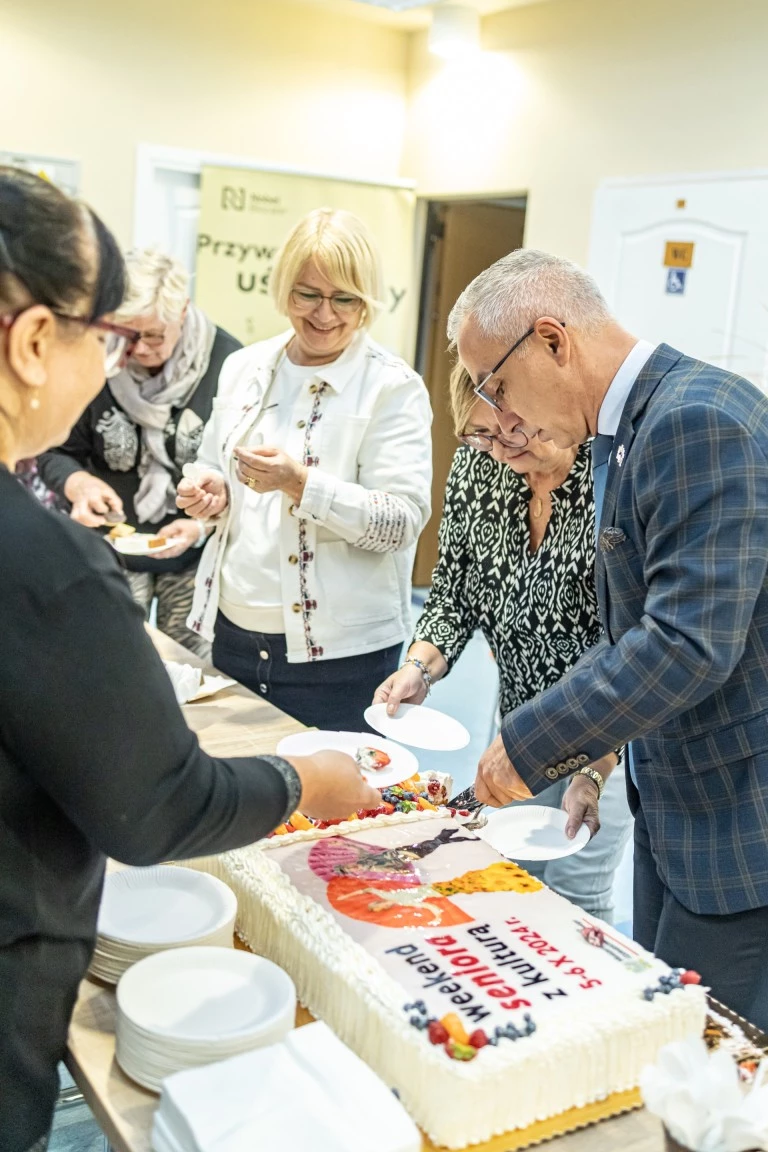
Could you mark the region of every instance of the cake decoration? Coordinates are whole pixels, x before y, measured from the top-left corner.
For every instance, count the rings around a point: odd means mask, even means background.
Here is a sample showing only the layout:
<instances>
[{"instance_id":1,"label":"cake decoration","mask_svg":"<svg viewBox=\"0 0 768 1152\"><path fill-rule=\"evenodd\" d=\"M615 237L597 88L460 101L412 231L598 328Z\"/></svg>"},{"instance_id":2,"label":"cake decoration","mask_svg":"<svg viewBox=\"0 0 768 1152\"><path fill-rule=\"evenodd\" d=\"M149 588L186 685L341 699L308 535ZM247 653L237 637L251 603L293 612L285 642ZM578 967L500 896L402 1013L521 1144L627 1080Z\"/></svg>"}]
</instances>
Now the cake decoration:
<instances>
[{"instance_id":1,"label":"cake decoration","mask_svg":"<svg viewBox=\"0 0 768 1152\"><path fill-rule=\"evenodd\" d=\"M583 913L496 852L445 810L411 810L348 822L332 828L302 830L194 864L223 878L238 894L238 930L253 949L283 967L295 981L300 1000L398 1092L405 1107L435 1144L458 1149L636 1087L643 1067L654 1062L664 1044L703 1032L706 1010L705 992L602 922ZM615 942L629 958L620 962L605 945Z\"/></svg>"}]
</instances>

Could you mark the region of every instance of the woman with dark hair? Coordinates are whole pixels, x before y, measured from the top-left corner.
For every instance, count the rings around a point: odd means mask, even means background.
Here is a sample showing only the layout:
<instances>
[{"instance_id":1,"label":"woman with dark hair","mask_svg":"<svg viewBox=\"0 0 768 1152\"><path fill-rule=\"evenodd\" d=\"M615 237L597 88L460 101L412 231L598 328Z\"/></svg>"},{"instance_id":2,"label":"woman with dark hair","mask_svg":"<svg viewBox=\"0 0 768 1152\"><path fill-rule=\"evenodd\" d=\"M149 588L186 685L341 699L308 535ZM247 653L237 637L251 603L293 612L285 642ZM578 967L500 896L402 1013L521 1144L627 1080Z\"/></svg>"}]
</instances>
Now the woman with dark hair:
<instances>
[{"instance_id":1,"label":"woman with dark hair","mask_svg":"<svg viewBox=\"0 0 768 1152\"><path fill-rule=\"evenodd\" d=\"M73 202L47 182L15 169L0 168L0 562L2 661L0 668L0 1150L14 1152L45 1148L57 1089L56 1066L64 1051L70 1013L92 950L106 854L136 866L217 852L257 840L283 821L298 807L320 818L334 818L376 803L379 794L365 784L353 759L335 752L287 760L270 756L218 760L203 753L179 710L167 674L144 630L143 618L109 546L69 518L49 515L12 476L16 463L66 440L78 416L102 387L105 373L123 361L140 334L109 319L124 297L124 267L114 239L92 211Z\"/></svg>"}]
</instances>

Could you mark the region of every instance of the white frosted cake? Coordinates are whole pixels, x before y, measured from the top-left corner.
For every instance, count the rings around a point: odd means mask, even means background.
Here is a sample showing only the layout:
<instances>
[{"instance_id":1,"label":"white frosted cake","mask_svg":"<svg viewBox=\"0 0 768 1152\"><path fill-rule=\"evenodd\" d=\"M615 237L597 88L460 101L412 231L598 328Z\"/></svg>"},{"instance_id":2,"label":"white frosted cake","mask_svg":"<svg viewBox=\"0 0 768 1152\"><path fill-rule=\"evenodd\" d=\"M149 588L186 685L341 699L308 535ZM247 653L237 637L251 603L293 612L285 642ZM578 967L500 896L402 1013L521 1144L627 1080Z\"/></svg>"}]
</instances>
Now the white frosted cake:
<instances>
[{"instance_id":1,"label":"white frosted cake","mask_svg":"<svg viewBox=\"0 0 768 1152\"><path fill-rule=\"evenodd\" d=\"M637 1086L641 1070L667 1042L703 1032L706 1003L703 989L674 971L600 921L588 916L497 853L442 810L360 820L322 831L298 832L193 864L223 878L236 891L239 906L238 931L251 948L282 966L294 978L301 1001L325 1022L395 1090L412 1116L436 1144L458 1149Z\"/></svg>"}]
</instances>

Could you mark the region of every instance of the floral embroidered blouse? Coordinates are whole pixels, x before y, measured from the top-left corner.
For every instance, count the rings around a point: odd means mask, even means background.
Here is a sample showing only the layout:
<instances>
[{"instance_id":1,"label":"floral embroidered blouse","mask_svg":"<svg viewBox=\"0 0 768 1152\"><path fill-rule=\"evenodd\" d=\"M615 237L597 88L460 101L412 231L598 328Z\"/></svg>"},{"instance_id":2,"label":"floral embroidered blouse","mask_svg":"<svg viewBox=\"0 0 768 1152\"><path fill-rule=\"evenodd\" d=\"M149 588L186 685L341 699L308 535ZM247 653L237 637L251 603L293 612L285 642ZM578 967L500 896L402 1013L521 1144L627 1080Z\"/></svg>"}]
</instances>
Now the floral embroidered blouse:
<instances>
[{"instance_id":1,"label":"floral embroidered blouse","mask_svg":"<svg viewBox=\"0 0 768 1152\"><path fill-rule=\"evenodd\" d=\"M456 452L448 480L439 536L439 554L430 592L412 638L434 644L452 667L477 627L482 631L496 659L499 668L501 713L505 715L557 681L600 636L594 577L595 543L593 491L589 447L581 446L568 478L551 494L552 512L541 546L531 554L528 516L531 491L525 479L487 454L462 446Z\"/></svg>"}]
</instances>

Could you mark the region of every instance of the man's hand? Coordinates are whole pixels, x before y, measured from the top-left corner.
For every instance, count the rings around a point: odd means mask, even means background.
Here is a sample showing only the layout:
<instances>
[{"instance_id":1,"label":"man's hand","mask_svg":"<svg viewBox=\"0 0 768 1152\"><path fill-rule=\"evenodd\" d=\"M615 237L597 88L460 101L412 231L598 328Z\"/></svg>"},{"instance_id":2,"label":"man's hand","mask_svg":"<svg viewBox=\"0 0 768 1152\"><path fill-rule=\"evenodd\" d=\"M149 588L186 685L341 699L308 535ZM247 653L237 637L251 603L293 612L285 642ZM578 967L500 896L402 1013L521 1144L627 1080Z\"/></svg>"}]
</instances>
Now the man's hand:
<instances>
[{"instance_id":1,"label":"man's hand","mask_svg":"<svg viewBox=\"0 0 768 1152\"><path fill-rule=\"evenodd\" d=\"M297 504L301 502L307 477L307 468L278 448L265 446L253 449L237 448L233 452L237 460L237 478L256 493L266 493L274 491L283 491Z\"/></svg>"},{"instance_id":2,"label":"man's hand","mask_svg":"<svg viewBox=\"0 0 768 1152\"><path fill-rule=\"evenodd\" d=\"M200 538L200 527L196 521L185 517L173 521L159 529L157 534L169 541L173 541L172 547L164 549L162 553L163 559L170 559L181 555L186 552L189 548L197 545Z\"/></svg>"},{"instance_id":3,"label":"man's hand","mask_svg":"<svg viewBox=\"0 0 768 1152\"><path fill-rule=\"evenodd\" d=\"M123 514L123 501L109 485L85 471L79 471L70 475L65 482L63 491L66 498L72 505L70 516L75 521L87 527L99 527L107 524L106 515L111 511Z\"/></svg>"},{"instance_id":4,"label":"man's hand","mask_svg":"<svg viewBox=\"0 0 768 1152\"><path fill-rule=\"evenodd\" d=\"M496 807L501 807L513 801L530 799L532 794L528 787L516 771L506 752L501 736L497 736L480 760L474 787L476 797L481 803Z\"/></svg>"},{"instance_id":5,"label":"man's hand","mask_svg":"<svg viewBox=\"0 0 768 1152\"><path fill-rule=\"evenodd\" d=\"M322 751L306 757L284 757L298 772L302 787L300 810L306 816L321 819L345 819L360 809L374 809L382 803L381 794L365 780L357 763L350 755L336 751Z\"/></svg>"},{"instance_id":6,"label":"man's hand","mask_svg":"<svg viewBox=\"0 0 768 1152\"><path fill-rule=\"evenodd\" d=\"M406 664L391 675L377 688L373 698L373 704L387 703L387 714L391 716L395 715L401 702L416 705L422 704L427 695L427 688L421 671L414 664Z\"/></svg>"},{"instance_id":7,"label":"man's hand","mask_svg":"<svg viewBox=\"0 0 768 1152\"><path fill-rule=\"evenodd\" d=\"M214 519L223 513L228 503L228 493L224 477L217 471L203 471L193 479L184 477L177 486L176 505L192 518L202 520Z\"/></svg>"},{"instance_id":8,"label":"man's hand","mask_svg":"<svg viewBox=\"0 0 768 1152\"><path fill-rule=\"evenodd\" d=\"M562 807L568 816L565 831L567 839L573 839L582 824L586 824L592 838L600 829L598 791L596 783L586 775L574 775L563 796Z\"/></svg>"}]
</instances>

